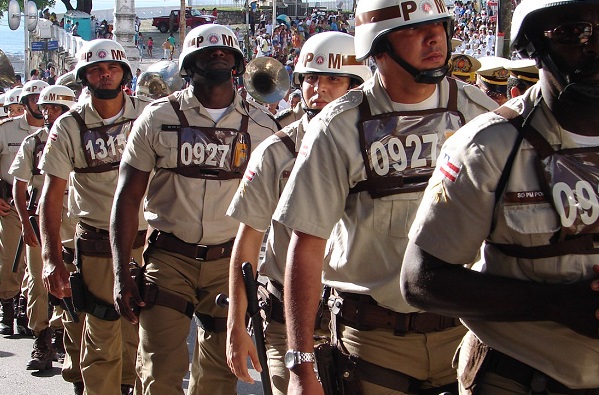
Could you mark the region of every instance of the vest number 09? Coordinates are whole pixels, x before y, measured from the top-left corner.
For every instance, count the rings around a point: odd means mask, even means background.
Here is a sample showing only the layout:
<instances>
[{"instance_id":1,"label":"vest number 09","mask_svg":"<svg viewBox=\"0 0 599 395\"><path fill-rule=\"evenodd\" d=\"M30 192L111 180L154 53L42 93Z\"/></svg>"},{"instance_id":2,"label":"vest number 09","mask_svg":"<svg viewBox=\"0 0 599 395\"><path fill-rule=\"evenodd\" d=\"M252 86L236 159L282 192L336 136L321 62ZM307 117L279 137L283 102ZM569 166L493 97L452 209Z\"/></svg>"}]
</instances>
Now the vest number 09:
<instances>
[{"instance_id":1,"label":"vest number 09","mask_svg":"<svg viewBox=\"0 0 599 395\"><path fill-rule=\"evenodd\" d=\"M205 145L198 143L193 144L186 142L181 145L181 163L186 166L194 164L197 165L205 164L211 166L217 166L223 169L229 150L229 145L219 145L212 143ZM217 155L220 150L221 154L218 163L217 160Z\"/></svg>"},{"instance_id":2,"label":"vest number 09","mask_svg":"<svg viewBox=\"0 0 599 395\"><path fill-rule=\"evenodd\" d=\"M376 141L371 144L370 153L373 170L380 176L386 176L389 172L391 167L398 172L405 171L409 164L411 168L427 167L427 159L431 161L431 167L435 166L437 155L437 144L438 138L437 134L429 134L417 135L413 134L406 137L406 141L404 146L398 137L393 137L389 139L386 146L380 141ZM430 143L430 157L422 157L423 146ZM413 148L409 162L405 147L414 147Z\"/></svg>"},{"instance_id":3,"label":"vest number 09","mask_svg":"<svg viewBox=\"0 0 599 395\"><path fill-rule=\"evenodd\" d=\"M575 186L575 191L567 184L563 182L556 183L553 188L553 199L563 227L571 227L574 223L577 217L578 206L582 211L580 214L581 221L586 225L591 225L595 223L599 217L599 202L596 194L591 184L586 181L578 181Z\"/></svg>"}]
</instances>

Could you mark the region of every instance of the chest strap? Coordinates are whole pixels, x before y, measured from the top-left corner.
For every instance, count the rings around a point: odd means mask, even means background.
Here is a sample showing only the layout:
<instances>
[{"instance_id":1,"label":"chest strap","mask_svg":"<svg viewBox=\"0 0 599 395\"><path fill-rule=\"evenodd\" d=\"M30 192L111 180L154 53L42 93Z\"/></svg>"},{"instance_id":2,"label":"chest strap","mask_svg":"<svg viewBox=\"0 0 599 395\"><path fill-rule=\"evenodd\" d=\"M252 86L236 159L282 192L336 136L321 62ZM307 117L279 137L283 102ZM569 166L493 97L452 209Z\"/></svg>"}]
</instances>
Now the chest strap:
<instances>
[{"instance_id":1,"label":"chest strap","mask_svg":"<svg viewBox=\"0 0 599 395\"><path fill-rule=\"evenodd\" d=\"M425 188L421 185L429 181L431 175L415 176L402 176L395 177L367 178L366 180L360 181L349 190L350 194L368 191L373 198L378 198L397 193L406 193L420 191ZM446 110L450 112L455 112L459 114L463 125L465 122L464 117L458 109L458 89L456 80L451 78L447 78L449 85L449 96ZM372 114L367 97L363 94L363 101L359 104L360 120L372 119ZM360 145L364 148L366 143L364 133L360 132ZM367 163L368 159L363 152L364 163ZM376 192L381 190L394 191L393 193L387 192Z\"/></svg>"},{"instance_id":2,"label":"chest strap","mask_svg":"<svg viewBox=\"0 0 599 395\"><path fill-rule=\"evenodd\" d=\"M276 135L276 136L280 138L280 139L289 151L293 156L295 158L297 157L297 153L295 149L295 143L289 135L284 132L280 130L274 134Z\"/></svg>"},{"instance_id":3,"label":"chest strap","mask_svg":"<svg viewBox=\"0 0 599 395\"><path fill-rule=\"evenodd\" d=\"M75 173L102 173L114 170L118 170L120 162L111 162L95 166L89 167L82 167L84 168L77 167L73 168ZM83 136L89 129L85 123L85 122L79 113L73 110L68 111L73 117L79 125L80 135Z\"/></svg>"}]
</instances>

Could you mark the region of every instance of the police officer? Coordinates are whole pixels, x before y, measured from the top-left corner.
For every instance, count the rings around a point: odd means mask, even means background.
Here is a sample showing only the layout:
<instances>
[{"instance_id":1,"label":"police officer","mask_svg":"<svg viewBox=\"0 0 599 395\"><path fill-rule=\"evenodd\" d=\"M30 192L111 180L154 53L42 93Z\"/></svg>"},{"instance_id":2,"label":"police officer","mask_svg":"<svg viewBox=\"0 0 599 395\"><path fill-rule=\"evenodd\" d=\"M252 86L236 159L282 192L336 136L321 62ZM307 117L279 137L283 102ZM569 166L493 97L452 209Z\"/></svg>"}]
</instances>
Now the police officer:
<instances>
[{"instance_id":1,"label":"police officer","mask_svg":"<svg viewBox=\"0 0 599 395\"><path fill-rule=\"evenodd\" d=\"M242 380L252 382L247 367L247 355L257 364L257 353L252 341L245 328L245 317L247 306L247 299L241 273L241 265L247 260L256 268L265 230L270 226L265 260L258 269L261 275L267 277L268 303L271 314L267 316L268 324L265 332L270 372L275 394L286 394L289 375L283 361L286 348L286 336L282 293L286 255L291 231L277 223L271 224L270 220L293 166L309 121L326 105L346 93L348 89L360 85L371 76L370 68L362 62L356 61L353 36L338 32L325 32L309 38L302 48L297 66L293 74L294 85L301 87L306 112L301 119L283 129L260 145L253 154L244 177L227 213L241 222L235 242L230 271L227 358L232 371Z\"/></svg>"},{"instance_id":2,"label":"police officer","mask_svg":"<svg viewBox=\"0 0 599 395\"><path fill-rule=\"evenodd\" d=\"M24 273L24 258L22 254L16 272L11 271L21 232L21 224L18 213L13 203L12 194L14 177L8 173L10 167L23 140L30 134L35 132L43 126L43 117L37 106L38 95L48 84L42 81L37 80L26 82L16 101L13 89L6 96L9 103L9 119L0 124L0 169L1 175L0 190L0 297L3 313L3 317L0 326L0 333L4 335L10 335L14 334L13 321L15 317L14 303L20 291ZM26 301L23 295L18 303L21 307L17 323L18 333L30 335L25 312ZM24 115L12 119L12 114L14 103L19 103L26 110Z\"/></svg>"},{"instance_id":3,"label":"police officer","mask_svg":"<svg viewBox=\"0 0 599 395\"><path fill-rule=\"evenodd\" d=\"M461 394L599 394L597 367L599 351L599 268L597 256L598 194L596 177L599 166L598 114L599 70L599 37L594 29L599 23L599 0L524 0L514 11L511 32L511 47L525 57L535 58L540 67L540 80L536 85L498 110L480 117L457 132L446 144L410 232L410 243L403 264L401 285L408 302L420 308L461 317L469 330L460 347L458 373ZM476 257L483 242L482 259L470 270L461 266Z\"/></svg>"},{"instance_id":4,"label":"police officer","mask_svg":"<svg viewBox=\"0 0 599 395\"><path fill-rule=\"evenodd\" d=\"M37 166L47 139L49 130L56 119L74 105L76 101L74 92L69 88L58 85L46 86L39 94L38 105L44 118L44 127L25 138L9 170L9 174L14 177L13 190L14 203L21 220L22 232L22 237L25 244L27 269L27 315L29 322L29 327L33 332L36 339L33 345L32 357L27 364L27 370L45 370L52 367L52 360L56 352L51 343L52 332L48 315L48 294L43 285L42 278L42 267L41 250L38 238L29 219L29 215L34 215L37 204L38 192L42 189L44 178ZM68 220L62 223L66 227L65 232L71 231L72 240L73 229ZM31 199L36 198L32 204L27 197L28 192Z\"/></svg>"},{"instance_id":5,"label":"police officer","mask_svg":"<svg viewBox=\"0 0 599 395\"><path fill-rule=\"evenodd\" d=\"M505 67L509 72L507 88L507 95L508 99L519 96L525 92L529 88L538 82L539 78L539 70L534 59L519 59L517 60L512 60L505 65Z\"/></svg>"},{"instance_id":6,"label":"police officer","mask_svg":"<svg viewBox=\"0 0 599 395\"><path fill-rule=\"evenodd\" d=\"M493 56L486 56L478 59L481 65L481 66L476 72L477 76L476 81L476 85L492 99L500 105L504 104L508 100L507 93L507 88L509 73L505 66L509 61L504 58Z\"/></svg>"},{"instance_id":7,"label":"police officer","mask_svg":"<svg viewBox=\"0 0 599 395\"><path fill-rule=\"evenodd\" d=\"M407 232L441 146L449 134L471 119L497 105L475 87L447 77L452 19L443 2L423 2L419 7L414 1L377 0L359 2L356 14L356 59L361 60L373 56L379 68L372 79L324 109L310 122L294 168L272 219L293 230L286 265L284 298L289 350L284 358L291 371L288 394L323 394L313 370L313 326L320 296L320 280L334 288L332 321L341 378L347 391L361 391L365 394L437 393L455 388L455 372L451 365L452 356L465 331L456 319L422 312L407 305L398 288L400 265L407 242Z\"/></svg>"},{"instance_id":8,"label":"police officer","mask_svg":"<svg viewBox=\"0 0 599 395\"><path fill-rule=\"evenodd\" d=\"M25 110L24 106L19 102L19 97L22 91L22 87L18 87L10 90L5 94L4 104L4 108L9 118L15 118L24 114Z\"/></svg>"},{"instance_id":9,"label":"police officer","mask_svg":"<svg viewBox=\"0 0 599 395\"><path fill-rule=\"evenodd\" d=\"M79 51L79 59L74 71L76 78L90 91L90 99L80 103L53 124L39 167L47 174L40 202L40 214L44 268L43 276L45 288L59 299L71 295L68 272L63 262L61 237L62 199L70 177L73 185L69 190L69 214L78 221L75 233L76 257L78 273L73 284L73 301L79 309L86 312L80 365L86 394L128 394L136 380L135 361L138 338L136 327L121 319L113 306L112 290L114 281L108 236L109 218L118 176L118 165L133 122L140 112L140 103L124 94L121 89L131 78L131 68L121 45L111 40L101 39L88 42ZM140 263L145 233L143 214L139 209L138 214L140 221L133 251L128 258ZM80 390L80 384L76 384L76 391Z\"/></svg>"},{"instance_id":10,"label":"police officer","mask_svg":"<svg viewBox=\"0 0 599 395\"><path fill-rule=\"evenodd\" d=\"M229 261L238 222L224 215L245 170L250 151L276 130L276 123L266 113L249 106L237 95L231 78L244 72L243 55L233 32L223 25L207 24L193 29L186 35L179 61L180 73L191 78L191 86L150 104L135 124L121 163L119 185L111 221L112 248L115 259L115 278L114 295L118 309L124 317L140 325L140 345L137 366L144 394L183 394L182 382L190 367L186 342L191 317L195 314L200 323L195 346L188 394L232 394L236 392L236 378L227 367L225 351L226 337L226 313L214 304L217 293L227 293ZM129 253L137 225L134 213L139 207L147 187L145 213L152 230L145 256L145 280L141 291L126 273ZM142 307L138 317L134 309L138 306Z\"/></svg>"}]
</instances>

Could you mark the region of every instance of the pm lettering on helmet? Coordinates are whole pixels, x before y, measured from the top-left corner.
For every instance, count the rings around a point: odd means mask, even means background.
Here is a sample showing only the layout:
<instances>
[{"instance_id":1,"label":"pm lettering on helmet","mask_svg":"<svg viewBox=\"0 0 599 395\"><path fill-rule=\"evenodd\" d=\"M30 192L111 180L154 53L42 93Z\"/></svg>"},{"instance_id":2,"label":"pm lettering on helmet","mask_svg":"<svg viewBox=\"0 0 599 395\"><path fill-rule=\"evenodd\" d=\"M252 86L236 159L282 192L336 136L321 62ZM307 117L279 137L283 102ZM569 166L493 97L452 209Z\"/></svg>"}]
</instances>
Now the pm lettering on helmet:
<instances>
[{"instance_id":1,"label":"pm lettering on helmet","mask_svg":"<svg viewBox=\"0 0 599 395\"><path fill-rule=\"evenodd\" d=\"M119 60L126 59L126 55L124 51L116 49L111 49L111 53L113 61L114 60Z\"/></svg>"},{"instance_id":2,"label":"pm lettering on helmet","mask_svg":"<svg viewBox=\"0 0 599 395\"><path fill-rule=\"evenodd\" d=\"M56 101L57 99L57 98L56 94L50 93L43 96L45 97L43 99L46 101Z\"/></svg>"},{"instance_id":3,"label":"pm lettering on helmet","mask_svg":"<svg viewBox=\"0 0 599 395\"><path fill-rule=\"evenodd\" d=\"M234 47L234 42L235 38L232 36L228 36L230 35L223 34L222 37L223 44L230 47Z\"/></svg>"}]
</instances>

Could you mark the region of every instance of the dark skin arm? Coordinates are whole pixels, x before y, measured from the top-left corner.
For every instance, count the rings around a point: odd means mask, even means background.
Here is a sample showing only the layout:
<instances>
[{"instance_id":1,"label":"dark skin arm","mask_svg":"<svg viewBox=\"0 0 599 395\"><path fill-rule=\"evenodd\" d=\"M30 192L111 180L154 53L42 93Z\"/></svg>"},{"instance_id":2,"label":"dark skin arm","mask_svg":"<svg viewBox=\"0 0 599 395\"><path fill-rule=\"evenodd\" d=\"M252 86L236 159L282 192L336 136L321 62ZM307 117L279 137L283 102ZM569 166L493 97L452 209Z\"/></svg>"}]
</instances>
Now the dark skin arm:
<instances>
[{"instance_id":1,"label":"dark skin arm","mask_svg":"<svg viewBox=\"0 0 599 395\"><path fill-rule=\"evenodd\" d=\"M423 310L466 319L505 322L530 321L555 321L583 335L593 338L599 338L599 280L595 279L571 284L545 284L506 278L477 272L465 268L460 265L450 264L434 257L410 241L404 258L401 275L401 290L408 303ZM599 279L599 264L592 268Z\"/></svg>"},{"instance_id":2,"label":"dark skin arm","mask_svg":"<svg viewBox=\"0 0 599 395\"><path fill-rule=\"evenodd\" d=\"M139 227L138 213L141 201L146 191L150 173L139 170L121 161L118 182L112 209L110 223L110 239L113 258L113 267L115 278L113 294L115 302L115 307L119 314L133 323L138 323L138 317L132 309L132 303L141 307L145 305L141 298L139 291L129 272L129 265L132 254L132 247Z\"/></svg>"}]
</instances>

